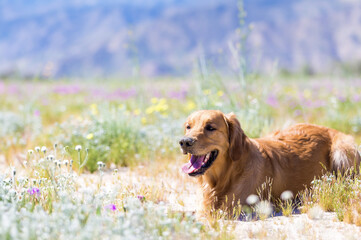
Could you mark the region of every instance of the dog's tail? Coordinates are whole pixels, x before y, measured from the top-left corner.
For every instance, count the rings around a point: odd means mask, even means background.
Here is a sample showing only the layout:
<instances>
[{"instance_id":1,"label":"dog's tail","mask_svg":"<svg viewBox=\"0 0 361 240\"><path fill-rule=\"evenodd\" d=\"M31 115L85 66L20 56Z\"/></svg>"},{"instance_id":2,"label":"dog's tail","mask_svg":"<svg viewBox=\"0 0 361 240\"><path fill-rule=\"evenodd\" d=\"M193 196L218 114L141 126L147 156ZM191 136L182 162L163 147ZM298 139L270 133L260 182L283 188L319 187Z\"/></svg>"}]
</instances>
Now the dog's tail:
<instances>
[{"instance_id":1,"label":"dog's tail","mask_svg":"<svg viewBox=\"0 0 361 240\"><path fill-rule=\"evenodd\" d=\"M360 163L361 159L360 154L358 147L354 141L353 137L339 132L330 132L332 142L331 147L330 157L331 163L330 162L331 171L335 173L339 173L344 174L349 170L353 168L354 172L359 172L360 168Z\"/></svg>"}]
</instances>

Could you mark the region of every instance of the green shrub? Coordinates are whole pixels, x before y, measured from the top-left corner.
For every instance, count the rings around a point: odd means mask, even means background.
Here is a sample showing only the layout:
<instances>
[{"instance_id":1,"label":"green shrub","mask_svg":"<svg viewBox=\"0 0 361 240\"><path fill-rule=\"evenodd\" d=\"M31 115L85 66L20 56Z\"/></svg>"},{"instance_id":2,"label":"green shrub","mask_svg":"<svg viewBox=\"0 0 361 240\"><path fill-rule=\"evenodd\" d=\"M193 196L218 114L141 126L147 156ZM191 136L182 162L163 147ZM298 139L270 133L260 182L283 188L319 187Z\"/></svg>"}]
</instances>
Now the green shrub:
<instances>
[{"instance_id":1,"label":"green shrub","mask_svg":"<svg viewBox=\"0 0 361 240\"><path fill-rule=\"evenodd\" d=\"M72 126L64 124L61 128L68 137L64 144L69 146L68 151L71 156L74 160L78 158L78 153L74 149L75 145L80 145L84 148L81 153L83 159L86 154L84 150L88 148L88 160L86 164L87 168L91 171L97 170L97 162L112 163L122 166L133 166L142 162L152 160L156 158L168 157L173 155L177 146L176 137L181 135L181 124L177 121L170 123L154 125L145 125L141 123L141 118L137 116L129 114L123 109L108 106L101 109L100 114L91 115L89 124ZM77 129L72 131L68 130Z\"/></svg>"}]
</instances>

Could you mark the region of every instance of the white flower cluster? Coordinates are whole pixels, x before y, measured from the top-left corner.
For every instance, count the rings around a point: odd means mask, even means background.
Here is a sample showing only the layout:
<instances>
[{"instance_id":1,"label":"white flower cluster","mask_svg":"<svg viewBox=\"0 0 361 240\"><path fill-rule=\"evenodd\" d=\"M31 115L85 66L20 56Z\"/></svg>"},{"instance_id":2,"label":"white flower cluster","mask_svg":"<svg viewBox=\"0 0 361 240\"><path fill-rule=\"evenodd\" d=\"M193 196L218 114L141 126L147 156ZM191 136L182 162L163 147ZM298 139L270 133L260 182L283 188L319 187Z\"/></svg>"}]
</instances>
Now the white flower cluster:
<instances>
[{"instance_id":1,"label":"white flower cluster","mask_svg":"<svg viewBox=\"0 0 361 240\"><path fill-rule=\"evenodd\" d=\"M198 234L205 229L195 218L192 214L176 213L170 214L166 206L148 201L142 196L130 196L126 189L120 189L115 186L111 188L84 186L82 176L78 176L72 169L64 168L73 162L65 159L61 160L45 147L28 152L31 164L26 167L26 175L19 176L15 168L9 169L4 173L0 173L0 239L129 239L150 239L199 238ZM104 162L98 162L99 169L105 167Z\"/></svg>"}]
</instances>

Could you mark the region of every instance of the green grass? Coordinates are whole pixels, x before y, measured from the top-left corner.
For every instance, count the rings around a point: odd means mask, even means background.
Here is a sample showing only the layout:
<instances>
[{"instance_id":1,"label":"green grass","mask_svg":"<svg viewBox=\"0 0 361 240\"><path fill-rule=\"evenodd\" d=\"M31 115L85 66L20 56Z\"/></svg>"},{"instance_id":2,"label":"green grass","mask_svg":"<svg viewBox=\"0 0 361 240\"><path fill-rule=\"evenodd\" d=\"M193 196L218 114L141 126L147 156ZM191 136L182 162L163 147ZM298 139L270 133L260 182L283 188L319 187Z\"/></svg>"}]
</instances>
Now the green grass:
<instances>
[{"instance_id":1,"label":"green grass","mask_svg":"<svg viewBox=\"0 0 361 240\"><path fill-rule=\"evenodd\" d=\"M330 173L329 173L313 181L311 189L305 191L301 194L303 203L302 206L304 212L306 212L314 206L320 206L325 211L329 211L336 212L337 217L340 221L344 221L361 226L361 207L360 203L361 197L361 176L358 174L348 174L336 176Z\"/></svg>"},{"instance_id":2,"label":"green grass","mask_svg":"<svg viewBox=\"0 0 361 240\"><path fill-rule=\"evenodd\" d=\"M245 132L251 137L256 137L295 122L309 122L334 128L354 135L359 143L361 134L361 102L360 98L361 87L352 85L357 81L338 79L327 81L319 78L312 81L299 81L273 80L257 78L248 81L246 87L235 81L223 79L217 75L193 82L175 80L170 83L168 79L155 81L135 81L133 85L128 82L112 82L108 84L90 83L49 82L9 83L4 85L10 89L16 89L15 93L5 93L0 98L0 103L3 107L0 112L0 122L4 127L1 133L1 149L9 162L11 162L11 156L17 152L23 152L38 145L51 145L56 142L66 145L72 150L78 143L89 150L89 161L86 167L91 171L95 170L95 163L99 160L124 166L133 166L145 161L151 161L160 156L168 159L178 154L176 138L182 136L182 123L191 112L198 109L219 109L225 112L235 111Z\"/></svg>"}]
</instances>

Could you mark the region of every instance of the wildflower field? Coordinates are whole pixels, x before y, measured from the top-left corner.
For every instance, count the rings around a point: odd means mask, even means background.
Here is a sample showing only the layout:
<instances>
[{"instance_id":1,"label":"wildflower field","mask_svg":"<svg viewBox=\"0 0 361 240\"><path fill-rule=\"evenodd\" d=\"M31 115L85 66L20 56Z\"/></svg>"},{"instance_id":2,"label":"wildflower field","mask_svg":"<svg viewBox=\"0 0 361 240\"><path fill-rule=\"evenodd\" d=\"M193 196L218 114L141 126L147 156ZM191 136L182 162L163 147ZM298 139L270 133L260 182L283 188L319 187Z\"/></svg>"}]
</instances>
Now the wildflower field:
<instances>
[{"instance_id":1,"label":"wildflower field","mask_svg":"<svg viewBox=\"0 0 361 240\"><path fill-rule=\"evenodd\" d=\"M279 207L287 217L277 218L262 218L258 221L243 222L232 219L224 220L221 213L215 213L214 219L198 219L194 212L200 199L195 181L181 172L180 168L186 160L179 150L178 139L183 135L183 124L187 116L193 111L201 109L215 109L236 114L246 134L250 137L258 137L298 122L309 122L337 129L354 136L357 144L361 144L361 79L357 78L251 77L241 81L216 75L209 75L183 79L114 79L94 81L36 80L27 81L14 79L0 81L0 239L207 239L262 238L293 239L298 238L327 239L326 231L330 236L348 239L361 239L361 179L359 175L337 178L330 174L314 180L312 188L301 194L301 216L291 216L293 205L287 200L280 202Z\"/></svg>"}]
</instances>

